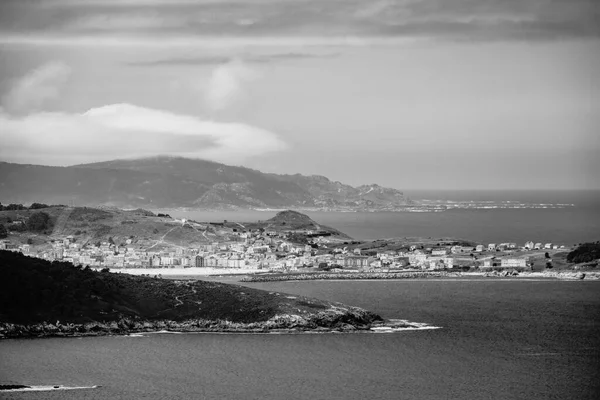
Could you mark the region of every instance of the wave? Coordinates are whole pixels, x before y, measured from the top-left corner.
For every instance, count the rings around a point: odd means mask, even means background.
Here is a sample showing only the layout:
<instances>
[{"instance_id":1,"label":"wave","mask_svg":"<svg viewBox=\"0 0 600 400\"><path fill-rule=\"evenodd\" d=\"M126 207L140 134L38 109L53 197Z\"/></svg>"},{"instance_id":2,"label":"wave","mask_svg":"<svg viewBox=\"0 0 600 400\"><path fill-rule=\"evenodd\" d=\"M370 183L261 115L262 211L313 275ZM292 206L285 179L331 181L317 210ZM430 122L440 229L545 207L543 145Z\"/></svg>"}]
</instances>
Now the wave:
<instances>
[{"instance_id":1,"label":"wave","mask_svg":"<svg viewBox=\"0 0 600 400\"><path fill-rule=\"evenodd\" d=\"M191 334L246 335L286 335L309 334L321 334L374 333L392 333L406 331L429 330L441 329L442 327L432 325L425 323L413 322L408 320L396 319L387 319L383 325L371 327L370 329L354 331L347 331L345 332L333 330L326 330L322 331L314 330L299 331L292 328L275 330L260 332L229 332L225 331L221 332L217 331L172 331L164 330L153 332L131 333L122 337L145 337L154 334Z\"/></svg>"}]
</instances>

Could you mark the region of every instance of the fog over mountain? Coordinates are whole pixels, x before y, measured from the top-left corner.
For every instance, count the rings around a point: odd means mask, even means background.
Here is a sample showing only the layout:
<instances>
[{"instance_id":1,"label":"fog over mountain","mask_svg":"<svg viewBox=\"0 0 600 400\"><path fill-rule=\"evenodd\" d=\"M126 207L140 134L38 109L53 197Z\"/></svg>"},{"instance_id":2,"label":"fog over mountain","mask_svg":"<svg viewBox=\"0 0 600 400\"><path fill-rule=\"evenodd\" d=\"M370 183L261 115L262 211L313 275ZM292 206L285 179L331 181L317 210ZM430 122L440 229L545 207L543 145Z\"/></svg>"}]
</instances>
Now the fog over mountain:
<instances>
[{"instance_id":1,"label":"fog over mountain","mask_svg":"<svg viewBox=\"0 0 600 400\"><path fill-rule=\"evenodd\" d=\"M231 166L210 161L177 157L159 156L132 160L117 160L64 167L19 164L2 162L0 166L0 201L4 203L14 202L25 203L40 202L57 203L75 203L79 205L111 205L123 207L144 207L155 208L186 207L216 209L255 208L304 208L366 210L391 210L411 203L401 191L373 184L354 187L330 180L324 176L284 175L266 173L243 167Z\"/></svg>"}]
</instances>

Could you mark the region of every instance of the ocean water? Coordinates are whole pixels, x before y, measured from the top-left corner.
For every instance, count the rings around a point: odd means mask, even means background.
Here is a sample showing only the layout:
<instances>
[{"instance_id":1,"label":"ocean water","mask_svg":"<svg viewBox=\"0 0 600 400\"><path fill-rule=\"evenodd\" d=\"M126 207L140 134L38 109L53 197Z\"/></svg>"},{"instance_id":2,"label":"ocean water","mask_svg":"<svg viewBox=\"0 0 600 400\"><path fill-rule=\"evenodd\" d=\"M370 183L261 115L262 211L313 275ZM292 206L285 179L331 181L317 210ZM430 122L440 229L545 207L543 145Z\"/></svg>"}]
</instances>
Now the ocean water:
<instances>
[{"instance_id":1,"label":"ocean water","mask_svg":"<svg viewBox=\"0 0 600 400\"><path fill-rule=\"evenodd\" d=\"M393 237L452 237L486 243L516 242L521 245L528 241L562 244L568 246L582 242L600 240L600 191L420 191L405 193L414 200L438 200L460 202L520 202L534 205L549 204L570 204L563 208L539 208L453 209L441 212L427 212L423 213L403 212L305 212L315 221L337 229L358 240L371 240ZM224 220L240 222L250 222L269 219L275 215L277 211L185 211L169 210L170 215L205 222L220 222Z\"/></svg>"},{"instance_id":2,"label":"ocean water","mask_svg":"<svg viewBox=\"0 0 600 400\"><path fill-rule=\"evenodd\" d=\"M233 335L203 334L155 334L138 337L114 337L19 340L0 341L0 383L85 386L103 385L98 389L35 393L1 393L2 398L19 399L346 399L600 399L600 281L534 281L522 280L442 281L287 282L252 284L248 286L322 298L366 307L388 318L399 318L434 324L442 329L384 334Z\"/></svg>"}]
</instances>

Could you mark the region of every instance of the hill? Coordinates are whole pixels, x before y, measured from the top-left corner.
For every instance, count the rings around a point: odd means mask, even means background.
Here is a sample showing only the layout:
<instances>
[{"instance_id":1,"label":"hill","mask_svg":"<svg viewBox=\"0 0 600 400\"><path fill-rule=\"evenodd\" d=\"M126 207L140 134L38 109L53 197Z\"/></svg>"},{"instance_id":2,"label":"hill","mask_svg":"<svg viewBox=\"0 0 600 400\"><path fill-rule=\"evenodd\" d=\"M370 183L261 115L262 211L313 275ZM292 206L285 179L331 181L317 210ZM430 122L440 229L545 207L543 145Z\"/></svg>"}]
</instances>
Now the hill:
<instances>
[{"instance_id":1,"label":"hill","mask_svg":"<svg viewBox=\"0 0 600 400\"><path fill-rule=\"evenodd\" d=\"M72 236L82 245L110 240L119 245L126 245L128 241L133 242L137 248L152 248L158 250L164 247L197 247L201 244L205 244L212 240L228 240L226 232L219 235L217 230L208 224L201 224L190 222L185 224L164 214L156 214L142 209L124 210L112 207L67 207L63 206L38 209L0 211L0 225L4 225L13 233L12 240L24 242L30 239L34 245L42 245L53 239L61 239L68 235ZM40 230L29 229L28 222L34 214L48 214L48 223L46 229ZM208 238L207 233L213 237Z\"/></svg>"},{"instance_id":2,"label":"hill","mask_svg":"<svg viewBox=\"0 0 600 400\"><path fill-rule=\"evenodd\" d=\"M166 329L188 331L207 331L266 332L274 330L342 330L369 329L372 324L383 320L377 315L361 309L299 296L292 296L222 283L198 281L174 281L82 269L65 262L53 262L27 257L19 253L0 251L0 337L129 333Z\"/></svg>"},{"instance_id":3,"label":"hill","mask_svg":"<svg viewBox=\"0 0 600 400\"><path fill-rule=\"evenodd\" d=\"M292 210L285 210L279 212L273 217L265 221L254 223L245 223L245 226L251 229L263 229L276 232L289 231L303 231L307 232L311 231L314 235L318 234L328 236L332 236L344 239L350 239L350 237L344 233L331 227L319 224L313 220L308 215Z\"/></svg>"},{"instance_id":4,"label":"hill","mask_svg":"<svg viewBox=\"0 0 600 400\"><path fill-rule=\"evenodd\" d=\"M0 229L5 227L11 234L10 238L14 242L23 244L28 243L50 249L50 240L62 239L66 236L73 236L75 241L81 246L110 241L121 246L130 245L139 249L158 251L167 248L195 248L215 242L234 242L240 240L239 233L251 230L273 231L277 233L292 232L297 235L288 238L292 241L304 242L307 235L299 232L312 232L308 235L327 236L341 241L350 239L347 235L333 228L318 224L305 214L289 210L280 212L274 218L260 222L246 222L242 224L233 222L208 222L186 221L175 219L166 214L158 214L142 209L124 210L113 207L80 207L50 206L42 209L21 209L0 211ZM31 225L32 216L47 215L47 220L41 229L34 229Z\"/></svg>"},{"instance_id":5,"label":"hill","mask_svg":"<svg viewBox=\"0 0 600 400\"><path fill-rule=\"evenodd\" d=\"M363 210L395 210L409 206L413 203L399 191L374 185L367 185L356 188L318 176L288 175L270 174L247 168L231 166L204 160L162 156L131 160L117 160L66 167L56 167L16 164L0 162L0 186L2 190L1 202L28 203L38 201L49 203L88 205L105 205L129 208L143 207L156 209L182 207L213 209L258 208L285 208Z\"/></svg>"}]
</instances>

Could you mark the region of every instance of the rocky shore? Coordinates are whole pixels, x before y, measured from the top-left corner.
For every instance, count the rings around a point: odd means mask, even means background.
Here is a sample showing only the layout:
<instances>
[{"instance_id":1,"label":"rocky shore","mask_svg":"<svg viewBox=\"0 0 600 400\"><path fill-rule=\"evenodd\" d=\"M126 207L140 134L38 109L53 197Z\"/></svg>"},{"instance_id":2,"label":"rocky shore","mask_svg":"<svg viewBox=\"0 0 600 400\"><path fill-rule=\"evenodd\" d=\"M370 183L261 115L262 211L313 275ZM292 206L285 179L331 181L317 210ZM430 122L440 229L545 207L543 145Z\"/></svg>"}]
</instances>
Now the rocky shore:
<instances>
[{"instance_id":1,"label":"rocky shore","mask_svg":"<svg viewBox=\"0 0 600 400\"><path fill-rule=\"evenodd\" d=\"M367 280L390 279L412 279L438 277L436 278L454 276L454 273L440 271L436 272L422 271L424 272L369 272L347 273L317 273L295 274L267 275L255 275L242 278L240 281L245 282L273 282L278 281L303 280Z\"/></svg>"},{"instance_id":2,"label":"rocky shore","mask_svg":"<svg viewBox=\"0 0 600 400\"><path fill-rule=\"evenodd\" d=\"M427 271L399 272L372 272L350 273L316 273L294 274L264 275L255 275L242 278L240 282L256 282L298 281L319 280L384 280L407 279L442 278L457 278L480 277L498 278L502 277L517 278L549 278L567 280L600 280L600 273L594 272L556 271L532 272L520 272L506 270L508 271L472 272Z\"/></svg>"},{"instance_id":3,"label":"rocky shore","mask_svg":"<svg viewBox=\"0 0 600 400\"><path fill-rule=\"evenodd\" d=\"M95 321L82 324L57 322L52 324L47 322L25 325L2 322L0 326L0 338L22 338L88 336L121 335L167 331L178 332L248 333L343 332L369 331L373 328L389 327L394 328L405 328L418 327L418 324L412 325L408 322L397 322L385 321L378 315L360 308L331 306L331 308L311 314L282 314L276 315L265 321L246 323L223 320L191 319L179 321L167 320L146 320L127 318L122 318L116 321L106 322Z\"/></svg>"}]
</instances>

